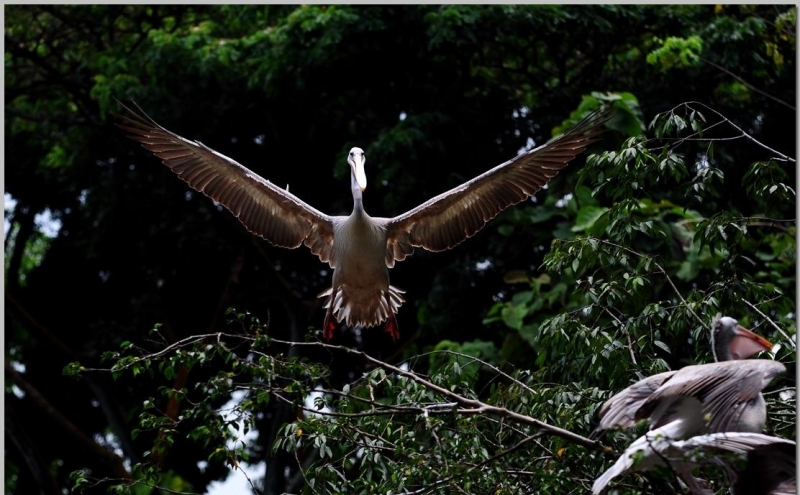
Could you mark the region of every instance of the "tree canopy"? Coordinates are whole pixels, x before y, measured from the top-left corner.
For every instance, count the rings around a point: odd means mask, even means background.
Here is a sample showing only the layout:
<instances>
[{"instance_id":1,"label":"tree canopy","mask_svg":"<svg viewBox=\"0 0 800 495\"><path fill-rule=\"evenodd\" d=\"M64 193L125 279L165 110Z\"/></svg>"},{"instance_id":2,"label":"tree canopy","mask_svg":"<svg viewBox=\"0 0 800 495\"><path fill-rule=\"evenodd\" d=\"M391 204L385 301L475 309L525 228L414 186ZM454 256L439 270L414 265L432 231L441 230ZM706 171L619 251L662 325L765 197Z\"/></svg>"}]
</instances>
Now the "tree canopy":
<instances>
[{"instance_id":1,"label":"tree canopy","mask_svg":"<svg viewBox=\"0 0 800 495\"><path fill-rule=\"evenodd\" d=\"M212 482L249 472L239 467L265 466L265 476L247 479L257 493L583 493L642 429L589 438L602 402L643 376L711 360L708 323L721 312L778 344L766 358L780 360L789 370L767 389L768 434L794 439L796 336L796 7L791 5L474 5L360 6L333 5L9 5L5 7L5 380L6 493L205 493ZM197 139L331 215L349 213L347 150L360 145L368 156L365 207L373 216L397 215L560 133L603 104L617 110L604 135L531 199L506 210L473 237L449 252L431 253L420 250L392 270L392 283L408 292L398 318L401 336L396 344L379 328L338 330L332 342L322 342L323 307L316 295L330 284L330 270L304 249L282 250L249 233L227 210L192 190L115 126L118 102L135 102L163 126L189 139ZM620 493L681 492L672 472L617 478L610 488ZM704 466L702 473L718 494L730 485L720 471Z\"/></svg>"}]
</instances>

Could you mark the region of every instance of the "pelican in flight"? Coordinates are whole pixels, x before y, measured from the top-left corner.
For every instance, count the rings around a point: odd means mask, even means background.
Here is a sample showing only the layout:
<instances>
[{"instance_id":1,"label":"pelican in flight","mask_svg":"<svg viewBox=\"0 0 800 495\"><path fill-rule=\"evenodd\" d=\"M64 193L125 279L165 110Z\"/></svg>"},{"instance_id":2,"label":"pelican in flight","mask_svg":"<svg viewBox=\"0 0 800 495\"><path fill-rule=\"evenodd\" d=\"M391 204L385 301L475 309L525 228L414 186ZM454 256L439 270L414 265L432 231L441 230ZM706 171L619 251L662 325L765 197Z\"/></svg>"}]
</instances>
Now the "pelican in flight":
<instances>
[{"instance_id":1,"label":"pelican in flight","mask_svg":"<svg viewBox=\"0 0 800 495\"><path fill-rule=\"evenodd\" d=\"M734 318L718 315L712 321L711 340L715 363L690 366L648 377L630 386L607 401L600 409L600 423L594 434L614 426L631 427L640 419L648 419L651 430L631 444L612 467L597 479L593 486L593 494L598 495L610 480L634 467L634 458L641 457L636 469L646 470L663 463L664 454L675 447L675 441L706 433L742 432L761 433L766 421L766 405L761 392L775 376L786 371L784 364L772 360L747 358L762 350L771 350L772 343L741 326ZM691 474L691 464L678 464L673 467L694 493L706 493Z\"/></svg>"},{"instance_id":2,"label":"pelican in flight","mask_svg":"<svg viewBox=\"0 0 800 495\"><path fill-rule=\"evenodd\" d=\"M367 186L364 151L356 146L346 155L351 171L352 213L348 216L330 216L312 207L292 193L271 183L235 161L196 141L190 141L162 127L142 111L141 115L120 103L129 116L119 116L118 126L129 133L129 137L157 156L169 168L191 187L224 206L251 232L278 246L292 249L304 245L333 269L332 285L318 296L326 297L323 336L330 340L339 322L345 321L348 326L372 327L386 321L385 329L395 340L400 336L395 314L404 301L403 291L389 284L389 269L413 253L415 246L436 252L452 248L477 232L491 219L508 207L532 196L598 137L610 116L610 111L594 112L565 133L534 149L527 151L455 188L431 199L411 210L393 218L370 217L363 208L362 195Z\"/></svg>"}]
</instances>

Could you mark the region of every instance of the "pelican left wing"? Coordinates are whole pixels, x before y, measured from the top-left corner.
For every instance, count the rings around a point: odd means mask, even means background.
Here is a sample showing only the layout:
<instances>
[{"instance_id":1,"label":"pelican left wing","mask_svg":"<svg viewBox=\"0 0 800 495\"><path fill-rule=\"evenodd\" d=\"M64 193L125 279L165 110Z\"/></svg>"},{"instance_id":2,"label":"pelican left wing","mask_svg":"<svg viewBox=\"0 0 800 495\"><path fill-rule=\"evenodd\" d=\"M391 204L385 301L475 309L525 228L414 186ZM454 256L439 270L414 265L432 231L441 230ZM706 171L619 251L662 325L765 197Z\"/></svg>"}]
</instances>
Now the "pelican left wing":
<instances>
[{"instance_id":1,"label":"pelican left wing","mask_svg":"<svg viewBox=\"0 0 800 495\"><path fill-rule=\"evenodd\" d=\"M142 116L120 103L130 116L116 115L121 120L116 125L129 133L129 137L153 153L180 178L190 186L226 207L251 232L278 246L294 249L303 243L324 262L330 262L333 233L332 218L310 206L291 193L276 186L230 158L217 152L197 141L190 141L162 127L146 115Z\"/></svg>"},{"instance_id":2,"label":"pelican left wing","mask_svg":"<svg viewBox=\"0 0 800 495\"><path fill-rule=\"evenodd\" d=\"M532 150L525 152L510 160L447 192L439 195L403 214L387 220L385 226L387 233L387 266L392 267L395 261L400 261L413 252L413 247L422 247L430 251L439 251L450 249L476 233L490 220L506 208L529 198L550 181L558 172L598 137L611 114L608 110L593 113L567 132Z\"/></svg>"}]
</instances>

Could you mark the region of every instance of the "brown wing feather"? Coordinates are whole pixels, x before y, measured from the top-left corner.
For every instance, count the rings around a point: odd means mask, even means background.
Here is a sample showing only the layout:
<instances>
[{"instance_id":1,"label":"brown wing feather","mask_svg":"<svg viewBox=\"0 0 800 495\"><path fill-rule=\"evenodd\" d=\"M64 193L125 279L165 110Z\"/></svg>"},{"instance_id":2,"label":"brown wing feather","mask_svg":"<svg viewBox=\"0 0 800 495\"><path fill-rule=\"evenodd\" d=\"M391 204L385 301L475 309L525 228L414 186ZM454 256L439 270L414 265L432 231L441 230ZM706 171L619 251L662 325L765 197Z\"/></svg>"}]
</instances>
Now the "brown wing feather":
<instances>
[{"instance_id":1,"label":"brown wing feather","mask_svg":"<svg viewBox=\"0 0 800 495\"><path fill-rule=\"evenodd\" d=\"M221 204L234 214L249 231L278 246L295 249L303 243L324 262L329 262L333 237L332 218L311 207L294 195L278 187L231 159L196 141L190 141L160 126L146 115L142 116L120 103L130 116L117 115L120 120L116 125L129 133L131 138L153 153L180 178L193 188Z\"/></svg>"},{"instance_id":2,"label":"brown wing feather","mask_svg":"<svg viewBox=\"0 0 800 495\"><path fill-rule=\"evenodd\" d=\"M761 359L729 361L684 367L677 372L645 401L636 414L636 419L648 417L660 401L684 397L693 397L701 401L704 414L709 417L709 432L726 431L730 425L738 420L749 401L756 398L763 388L778 374L785 372L785 366L779 362Z\"/></svg>"},{"instance_id":3,"label":"brown wing feather","mask_svg":"<svg viewBox=\"0 0 800 495\"><path fill-rule=\"evenodd\" d=\"M534 194L545 185L571 160L585 149L602 131L611 114L606 112L595 112L564 134L535 149L526 152L449 191L444 193L405 213L386 221L387 237L387 265L391 267L396 260L401 261L413 251L413 247L422 247L431 251L442 251L453 247L478 232L487 222L509 206L521 202Z\"/></svg>"}]
</instances>

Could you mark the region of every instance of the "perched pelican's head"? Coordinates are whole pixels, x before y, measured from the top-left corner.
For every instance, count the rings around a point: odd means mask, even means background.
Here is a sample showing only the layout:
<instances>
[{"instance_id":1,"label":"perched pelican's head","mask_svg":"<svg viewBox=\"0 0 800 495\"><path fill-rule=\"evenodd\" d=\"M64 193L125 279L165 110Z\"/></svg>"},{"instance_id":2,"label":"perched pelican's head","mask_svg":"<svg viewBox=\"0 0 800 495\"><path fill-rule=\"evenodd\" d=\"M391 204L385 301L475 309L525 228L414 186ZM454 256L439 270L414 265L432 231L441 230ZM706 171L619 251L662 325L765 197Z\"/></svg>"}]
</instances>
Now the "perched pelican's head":
<instances>
[{"instance_id":1,"label":"perched pelican's head","mask_svg":"<svg viewBox=\"0 0 800 495\"><path fill-rule=\"evenodd\" d=\"M726 316L717 315L712 322L712 343L714 350L715 358L721 358L717 353L718 349L722 354L726 354L722 347L727 347L727 351L732 359L745 359L763 350L770 351L773 346L769 341L738 324L737 320Z\"/></svg>"},{"instance_id":2,"label":"perched pelican's head","mask_svg":"<svg viewBox=\"0 0 800 495\"><path fill-rule=\"evenodd\" d=\"M350 151L347 159L348 163L351 167L351 170L362 192L366 189L367 182L364 169L365 159L365 155L362 149L354 146Z\"/></svg>"}]
</instances>

